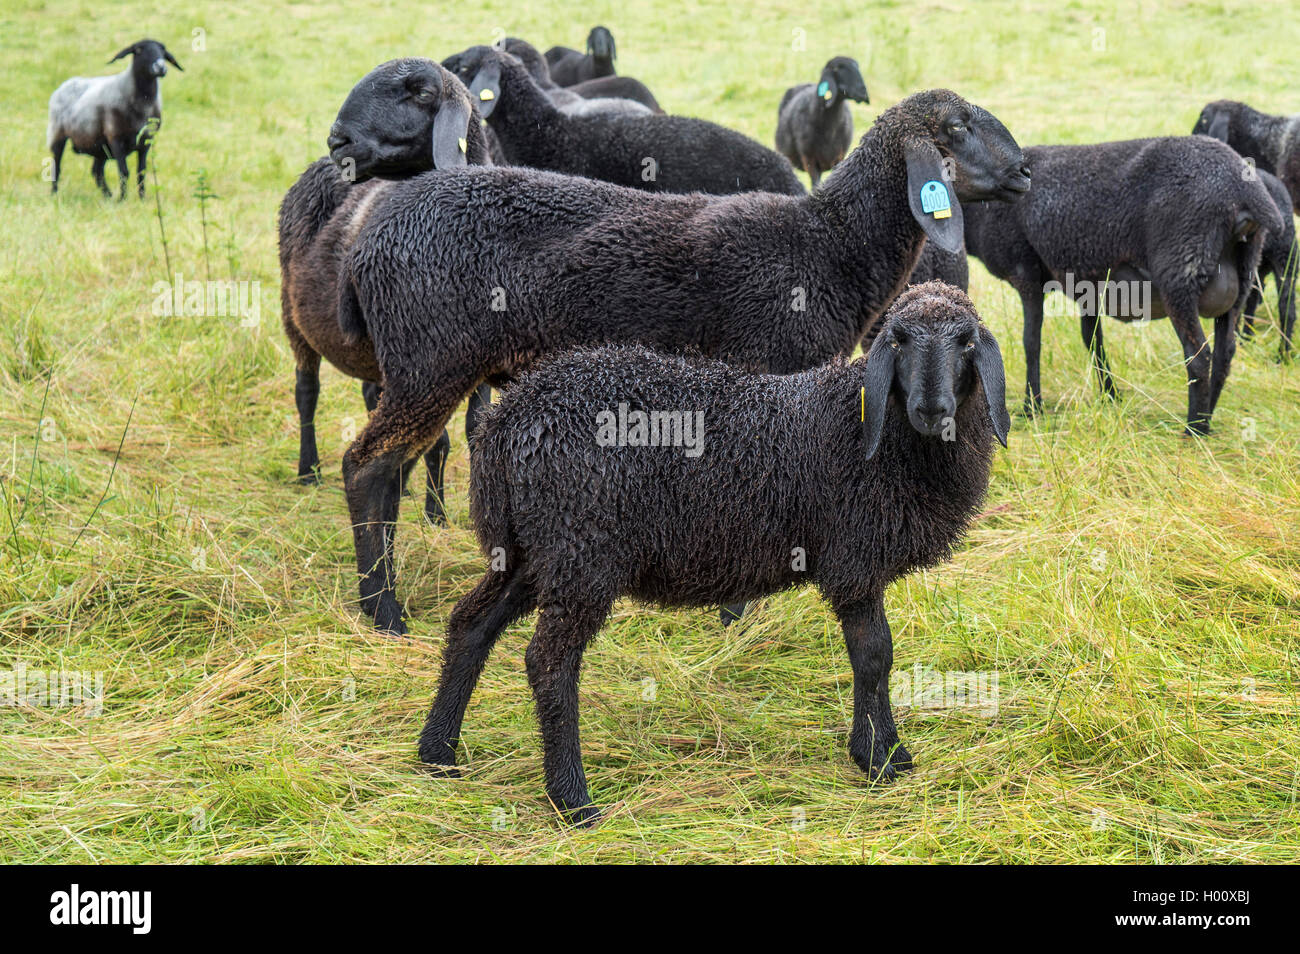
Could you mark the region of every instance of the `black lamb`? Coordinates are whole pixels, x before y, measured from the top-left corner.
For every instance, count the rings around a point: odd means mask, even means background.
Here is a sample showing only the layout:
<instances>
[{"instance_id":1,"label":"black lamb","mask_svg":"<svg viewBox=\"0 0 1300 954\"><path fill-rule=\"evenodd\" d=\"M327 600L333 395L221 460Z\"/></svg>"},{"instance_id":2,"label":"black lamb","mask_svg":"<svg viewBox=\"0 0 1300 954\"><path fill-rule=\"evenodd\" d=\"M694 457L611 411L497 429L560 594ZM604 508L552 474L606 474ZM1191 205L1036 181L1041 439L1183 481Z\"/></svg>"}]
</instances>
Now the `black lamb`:
<instances>
[{"instance_id":1,"label":"black lamb","mask_svg":"<svg viewBox=\"0 0 1300 954\"><path fill-rule=\"evenodd\" d=\"M1192 132L1213 136L1225 142L1241 155L1253 160L1258 168L1279 178L1288 191L1294 212L1300 213L1300 115L1278 116L1260 112L1243 103L1229 100L1220 100L1205 105Z\"/></svg>"},{"instance_id":2,"label":"black lamb","mask_svg":"<svg viewBox=\"0 0 1300 954\"><path fill-rule=\"evenodd\" d=\"M615 74L614 61L616 57L615 43L611 32L605 26L596 26L590 31L587 41L585 54L570 48L559 46L550 48L545 55L551 77L559 86L570 86L586 81Z\"/></svg>"},{"instance_id":3,"label":"black lamb","mask_svg":"<svg viewBox=\"0 0 1300 954\"><path fill-rule=\"evenodd\" d=\"M1069 146L1039 146L1025 150L1037 183L1031 194L1014 206L986 203L966 209L966 245L995 275L1011 284L1022 297L1027 372L1026 407L1031 414L1042 406L1039 363L1044 294L1055 287L1079 302L1083 340L1091 355L1103 394L1116 393L1103 345L1100 316L1104 312L1126 322L1169 316L1183 348L1188 378L1187 432L1206 434L1235 352L1235 324L1249 290L1267 234L1283 227L1276 205L1256 176L1242 176L1242 159L1227 146L1204 135ZM1215 344L1212 352L1197 315L1215 318Z\"/></svg>"},{"instance_id":4,"label":"black lamb","mask_svg":"<svg viewBox=\"0 0 1300 954\"><path fill-rule=\"evenodd\" d=\"M782 97L778 112L778 122L775 140L778 151L789 159L792 165L808 173L815 189L822 176L842 160L852 144L853 119L846 101L869 103L868 91L856 60L846 57L836 57L827 62L816 85L806 83L789 88Z\"/></svg>"},{"instance_id":5,"label":"black lamb","mask_svg":"<svg viewBox=\"0 0 1300 954\"><path fill-rule=\"evenodd\" d=\"M1017 197L1030 187L1023 154L999 120L946 89L917 94L883 113L826 187L813 195L656 195L582 178L518 168L477 168L432 172L394 186L358 237L341 284L340 321L349 334L372 338L386 392L365 428L343 459L361 578L362 605L381 629L404 632L401 609L392 591L391 547L401 469L432 443L457 404L480 380L512 377L546 354L584 345L627 341L671 351L691 349L759 370L786 373L813 367L852 350L875 332L884 309L902 292L926 239L954 251L962 238L962 201Z\"/></svg>"},{"instance_id":6,"label":"black lamb","mask_svg":"<svg viewBox=\"0 0 1300 954\"><path fill-rule=\"evenodd\" d=\"M576 822L591 823L599 814L588 793L578 738L578 680L583 652L620 596L663 606L707 606L720 593L740 601L803 585L816 585L840 619L854 676L854 705L848 752L868 778L886 782L913 765L898 737L888 694L893 642L882 599L890 582L947 559L984 500L995 438L1005 444L1008 427L1001 351L964 293L940 282L909 289L895 301L868 356L788 376L753 374L722 362L664 356L640 347L611 347L553 357L509 389L500 404L484 413L471 464L471 507L480 543L495 564L451 613L438 692L419 741L420 760L453 772L465 707L494 643L506 626L537 608L541 612L525 658L541 728L547 793L553 804ZM621 414L638 426L663 414L695 415L691 449L667 440L640 446L599 431L597 424Z\"/></svg>"}]
</instances>

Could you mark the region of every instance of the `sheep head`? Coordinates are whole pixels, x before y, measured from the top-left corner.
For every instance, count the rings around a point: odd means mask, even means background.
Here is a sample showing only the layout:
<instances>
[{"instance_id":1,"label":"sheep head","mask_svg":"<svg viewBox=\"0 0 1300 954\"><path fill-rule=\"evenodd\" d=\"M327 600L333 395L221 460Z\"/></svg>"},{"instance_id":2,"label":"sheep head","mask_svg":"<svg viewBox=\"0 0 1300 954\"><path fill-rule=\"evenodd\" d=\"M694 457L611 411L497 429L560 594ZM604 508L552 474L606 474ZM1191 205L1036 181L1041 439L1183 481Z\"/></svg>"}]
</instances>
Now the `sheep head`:
<instances>
[{"instance_id":1,"label":"sheep head","mask_svg":"<svg viewBox=\"0 0 1300 954\"><path fill-rule=\"evenodd\" d=\"M841 99L847 99L862 103L869 103L868 91L857 61L851 58L842 56L833 58L827 62L821 74L816 90L817 96L825 109L838 105Z\"/></svg>"},{"instance_id":2,"label":"sheep head","mask_svg":"<svg viewBox=\"0 0 1300 954\"><path fill-rule=\"evenodd\" d=\"M471 155L470 138L481 138L478 115L463 84L436 62L421 58L408 58L385 62L365 76L347 96L327 137L331 158L354 182L369 178L401 178L435 169L454 168L483 157Z\"/></svg>"},{"instance_id":3,"label":"sheep head","mask_svg":"<svg viewBox=\"0 0 1300 954\"><path fill-rule=\"evenodd\" d=\"M170 63L180 71L185 71L161 42L150 39L144 39L121 50L107 62L112 63L132 55L132 69L134 73L148 77L158 78L166 75L167 69L166 63Z\"/></svg>"},{"instance_id":4,"label":"sheep head","mask_svg":"<svg viewBox=\"0 0 1300 954\"><path fill-rule=\"evenodd\" d=\"M868 460L874 456L880 445L889 397L893 395L916 433L927 438L948 437L960 407L973 395L977 379L982 386L994 435L1005 447L1010 421L1005 405L1005 375L1000 349L992 333L982 323L969 297L959 289L936 280L909 289L895 301L885 316L881 330L865 360L862 416Z\"/></svg>"}]
</instances>

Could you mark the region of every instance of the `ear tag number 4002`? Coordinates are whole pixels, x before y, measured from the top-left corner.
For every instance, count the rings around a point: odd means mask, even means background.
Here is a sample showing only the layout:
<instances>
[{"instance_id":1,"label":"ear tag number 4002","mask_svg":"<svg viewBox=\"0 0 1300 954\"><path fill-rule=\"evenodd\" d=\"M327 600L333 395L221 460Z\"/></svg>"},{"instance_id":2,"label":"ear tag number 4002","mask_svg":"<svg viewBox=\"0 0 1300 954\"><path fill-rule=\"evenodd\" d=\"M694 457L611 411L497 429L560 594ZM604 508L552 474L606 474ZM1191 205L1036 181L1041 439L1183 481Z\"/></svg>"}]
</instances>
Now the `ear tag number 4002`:
<instances>
[{"instance_id":1,"label":"ear tag number 4002","mask_svg":"<svg viewBox=\"0 0 1300 954\"><path fill-rule=\"evenodd\" d=\"M921 187L920 192L922 211L933 215L935 219L945 219L952 216L951 203L946 186L937 180L929 180Z\"/></svg>"}]
</instances>

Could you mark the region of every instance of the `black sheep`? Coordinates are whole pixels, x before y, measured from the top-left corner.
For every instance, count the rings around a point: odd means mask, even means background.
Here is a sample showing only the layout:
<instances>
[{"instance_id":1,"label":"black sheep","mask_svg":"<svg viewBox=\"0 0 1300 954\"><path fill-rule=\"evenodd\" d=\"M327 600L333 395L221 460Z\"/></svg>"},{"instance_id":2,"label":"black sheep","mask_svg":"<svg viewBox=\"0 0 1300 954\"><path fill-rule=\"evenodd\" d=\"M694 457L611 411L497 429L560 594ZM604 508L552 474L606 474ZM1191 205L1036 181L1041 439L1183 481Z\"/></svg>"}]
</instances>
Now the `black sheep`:
<instances>
[{"instance_id":1,"label":"black sheep","mask_svg":"<svg viewBox=\"0 0 1300 954\"><path fill-rule=\"evenodd\" d=\"M281 270L282 323L297 362L295 396L300 422L299 481L311 483L319 482L319 459L313 422L319 393L319 369L322 357L346 375L362 380L366 409L373 410L380 396L382 378L369 337L346 341L338 321L338 278L340 263L363 224L391 183L375 179L354 184L331 159L321 159L309 166L286 194L279 211L279 254ZM407 166L404 156L365 154L370 168L397 176L431 169L436 159L441 168L488 163L480 119L463 85L433 61L401 60L400 88L426 102L434 115L432 131L422 139L425 162ZM444 521L443 474L450 443L445 430L425 456L428 469L425 513L435 523ZM331 142L344 169L351 171L357 152L353 144L331 134ZM489 389L485 386L473 392L465 426L471 431L478 406L489 399ZM391 70L381 76L396 77L399 71Z\"/></svg>"},{"instance_id":2,"label":"black sheep","mask_svg":"<svg viewBox=\"0 0 1300 954\"><path fill-rule=\"evenodd\" d=\"M557 106L563 109L564 104L575 99L625 99L637 102L656 113L663 112L654 96L644 84L632 77L618 76L607 76L575 84L569 87L561 87L552 80L545 59L538 50L526 41L515 37L507 37L500 44L498 48L518 58L535 82Z\"/></svg>"},{"instance_id":3,"label":"black sheep","mask_svg":"<svg viewBox=\"0 0 1300 954\"><path fill-rule=\"evenodd\" d=\"M489 46L478 46L447 58L442 64L454 73L479 97L478 107L499 139L509 163L588 177L653 192L707 192L716 194L755 191L801 194L805 191L787 160L742 134L705 120L678 116L609 114L568 115L558 110L516 57ZM357 124L357 134L385 141L397 127L388 127L379 119ZM348 97L362 103L373 102L377 93L360 86Z\"/></svg>"},{"instance_id":4,"label":"black sheep","mask_svg":"<svg viewBox=\"0 0 1300 954\"><path fill-rule=\"evenodd\" d=\"M1295 212L1300 213L1300 115L1278 116L1262 113L1240 102L1221 100L1205 105L1192 132L1211 136L1225 142L1241 155L1253 160L1259 169L1277 176L1287 189Z\"/></svg>"},{"instance_id":5,"label":"black sheep","mask_svg":"<svg viewBox=\"0 0 1300 954\"><path fill-rule=\"evenodd\" d=\"M931 243L927 242L909 279L909 285L917 285L936 280L944 282L967 292L969 287L969 267L964 242L961 248L954 252L949 252Z\"/></svg>"},{"instance_id":6,"label":"black sheep","mask_svg":"<svg viewBox=\"0 0 1300 954\"><path fill-rule=\"evenodd\" d=\"M521 168L440 170L394 186L355 243L341 288L340 321L353 336L371 336L387 388L375 412L344 458L344 473L357 548L363 607L382 629L401 632L406 628L391 585L391 545L401 469L434 441L457 403L480 379L509 378L545 354L605 342L639 343L668 350L692 349L758 369L783 373L802 370L850 353L904 288L926 238L953 251L961 246L962 201L1017 197L1030 187L1022 152L999 120L946 89L917 94L883 113L826 187L813 195L655 195L590 180Z\"/></svg>"},{"instance_id":7,"label":"black sheep","mask_svg":"<svg viewBox=\"0 0 1300 954\"><path fill-rule=\"evenodd\" d=\"M1012 206L984 202L966 209L965 234L968 251L981 259L991 273L1013 285L1022 298L1027 371L1026 408L1032 413L1042 406L1039 361L1044 294L1053 286L1079 300L1084 345L1090 350L1103 394L1115 394L1103 343L1099 316L1104 311L1123 321L1169 316L1183 348L1188 376L1188 433L1206 433L1235 352L1235 325L1251 283L1266 235L1283 227L1276 205L1256 176L1242 176L1242 160L1228 146L1202 135L1071 146L1042 146L1025 149L1037 186L1025 200ZM1215 345L1212 353L1197 314L1215 318Z\"/></svg>"},{"instance_id":8,"label":"black sheep","mask_svg":"<svg viewBox=\"0 0 1300 954\"><path fill-rule=\"evenodd\" d=\"M854 675L854 706L848 751L869 779L885 781L912 767L912 756L898 739L888 691L893 645L882 597L891 581L946 560L976 513L986 492L995 438L1005 444L1008 427L1001 351L965 294L940 282L909 289L892 305L869 356L788 376L756 375L721 362L663 356L640 347L611 347L553 357L509 389L500 404L484 413L471 464L471 509L481 546L495 561L477 587L458 602L450 617L439 690L420 738L419 756L427 764L453 771L465 707L496 639L511 621L541 609L525 659L541 725L547 792L552 803L576 822L591 823L599 814L588 793L578 738L578 678L583 652L620 596L663 606L707 606L720 594L743 601L805 584L817 586L840 619ZM601 438L598 423L617 408L645 415L677 412L697 415L694 451L671 444L632 446Z\"/></svg>"},{"instance_id":9,"label":"black sheep","mask_svg":"<svg viewBox=\"0 0 1300 954\"><path fill-rule=\"evenodd\" d=\"M806 83L789 88L782 97L778 112L778 122L775 140L778 151L789 159L792 165L808 173L815 189L822 176L842 160L852 144L853 119L846 101L869 103L868 91L856 61L847 57L836 57L827 62L816 85Z\"/></svg>"},{"instance_id":10,"label":"black sheep","mask_svg":"<svg viewBox=\"0 0 1300 954\"><path fill-rule=\"evenodd\" d=\"M568 87L585 81L615 75L614 62L616 55L615 43L611 32L603 26L596 26L590 31L587 41L585 54L570 48L557 46L547 50L545 57L551 77L559 86Z\"/></svg>"}]
</instances>

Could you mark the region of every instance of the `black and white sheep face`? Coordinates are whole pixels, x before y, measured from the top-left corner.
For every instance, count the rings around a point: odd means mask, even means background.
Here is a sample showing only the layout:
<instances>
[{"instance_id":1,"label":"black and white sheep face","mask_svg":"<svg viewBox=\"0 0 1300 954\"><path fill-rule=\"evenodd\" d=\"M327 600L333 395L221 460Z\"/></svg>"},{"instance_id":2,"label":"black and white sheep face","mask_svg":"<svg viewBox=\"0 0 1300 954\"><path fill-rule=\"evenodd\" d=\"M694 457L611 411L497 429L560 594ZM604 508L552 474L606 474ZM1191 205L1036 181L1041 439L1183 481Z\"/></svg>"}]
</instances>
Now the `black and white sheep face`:
<instances>
[{"instance_id":1,"label":"black and white sheep face","mask_svg":"<svg viewBox=\"0 0 1300 954\"><path fill-rule=\"evenodd\" d=\"M472 114L467 93L455 79L430 59L393 60L378 67L360 81L349 94L341 108L327 140L332 161L356 182L369 178L402 178L435 168L444 169L466 165L468 127Z\"/></svg>"},{"instance_id":2,"label":"black and white sheep face","mask_svg":"<svg viewBox=\"0 0 1300 954\"><path fill-rule=\"evenodd\" d=\"M173 56L162 43L149 39L145 39L121 50L108 62L111 63L129 56L133 56L132 65L133 72L140 73L157 78L167 74L167 62L173 65L183 73L183 69Z\"/></svg>"},{"instance_id":3,"label":"black and white sheep face","mask_svg":"<svg viewBox=\"0 0 1300 954\"><path fill-rule=\"evenodd\" d=\"M991 332L981 324L966 295L937 281L912 288L895 303L866 361L863 400L863 417L868 459L878 450L888 401L891 393L905 412L913 429L922 436L953 440L957 411L974 393L976 380L982 383L995 436L1005 447L1010 421L1005 406L1005 376L1000 349Z\"/></svg>"}]
</instances>

